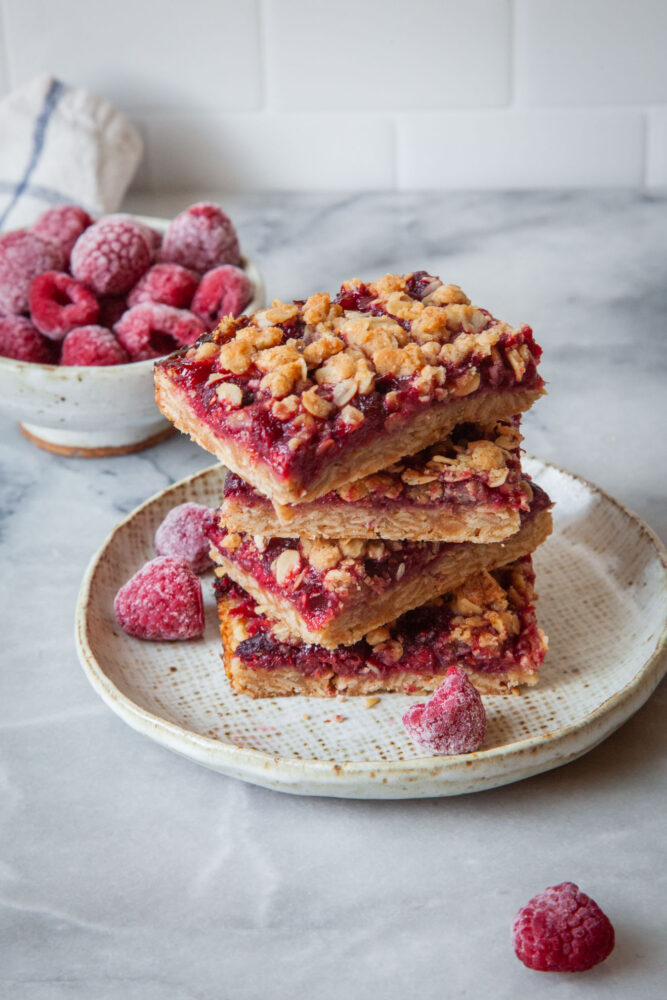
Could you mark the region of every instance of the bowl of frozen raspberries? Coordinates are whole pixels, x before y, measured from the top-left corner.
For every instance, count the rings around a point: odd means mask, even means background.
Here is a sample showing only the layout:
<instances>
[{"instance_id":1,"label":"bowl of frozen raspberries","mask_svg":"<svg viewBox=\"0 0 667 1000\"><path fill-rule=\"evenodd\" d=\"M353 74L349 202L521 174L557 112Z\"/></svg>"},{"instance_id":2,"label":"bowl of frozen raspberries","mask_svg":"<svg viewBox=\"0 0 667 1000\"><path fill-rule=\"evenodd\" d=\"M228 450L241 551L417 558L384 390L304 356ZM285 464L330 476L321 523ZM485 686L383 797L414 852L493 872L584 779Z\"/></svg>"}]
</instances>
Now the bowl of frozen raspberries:
<instances>
[{"instance_id":1,"label":"bowl of frozen raspberries","mask_svg":"<svg viewBox=\"0 0 667 1000\"><path fill-rule=\"evenodd\" d=\"M72 456L122 454L152 445L170 433L171 425L162 417L154 402L153 361L191 344L213 329L224 316L252 312L264 305L263 280L258 268L241 253L235 226L218 205L195 203L170 220L116 213L93 220L83 209L69 204L47 210L30 228L0 234L0 410L18 421L24 435L47 450Z\"/></svg>"}]
</instances>

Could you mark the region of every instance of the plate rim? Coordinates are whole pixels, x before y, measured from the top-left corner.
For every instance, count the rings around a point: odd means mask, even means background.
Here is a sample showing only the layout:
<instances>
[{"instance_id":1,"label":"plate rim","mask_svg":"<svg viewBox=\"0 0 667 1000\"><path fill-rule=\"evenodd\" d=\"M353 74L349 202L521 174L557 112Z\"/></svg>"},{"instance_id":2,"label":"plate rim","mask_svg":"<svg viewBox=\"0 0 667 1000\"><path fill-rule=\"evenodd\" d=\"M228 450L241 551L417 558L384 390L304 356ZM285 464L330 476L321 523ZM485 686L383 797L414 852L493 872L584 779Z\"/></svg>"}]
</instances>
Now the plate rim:
<instances>
[{"instance_id":1,"label":"plate rim","mask_svg":"<svg viewBox=\"0 0 667 1000\"><path fill-rule=\"evenodd\" d=\"M463 772L475 763L492 762L501 757L517 758L547 748L556 749L574 733L592 727L628 701L631 706L630 711L603 733L575 753L553 763L554 768L590 750L641 707L667 672L667 662L662 670L659 661L667 643L667 615L651 653L631 679L585 716L558 729L468 754L441 757L425 756L393 761L326 760L288 756L238 745L197 733L151 712L136 703L113 683L98 662L88 640L87 609L96 572L115 537L125 525L166 495L225 468L221 463L214 463L156 492L137 506L114 525L88 563L78 593L75 616L75 641L80 664L93 688L112 711L131 727L159 743L198 762L227 772L252 781L252 776L237 773L238 769L250 767L264 778L274 777L273 787L289 786L290 779L321 779L325 775L341 779L366 778L386 775L395 778L441 776L443 772ZM526 453L526 458L553 469L586 487L610 502L635 524L639 532L646 535L663 569L663 593L667 586L667 549L653 529L631 509L595 483L553 462ZM635 705L633 697L644 684L648 685L645 697ZM193 758L183 746L211 759Z\"/></svg>"}]
</instances>

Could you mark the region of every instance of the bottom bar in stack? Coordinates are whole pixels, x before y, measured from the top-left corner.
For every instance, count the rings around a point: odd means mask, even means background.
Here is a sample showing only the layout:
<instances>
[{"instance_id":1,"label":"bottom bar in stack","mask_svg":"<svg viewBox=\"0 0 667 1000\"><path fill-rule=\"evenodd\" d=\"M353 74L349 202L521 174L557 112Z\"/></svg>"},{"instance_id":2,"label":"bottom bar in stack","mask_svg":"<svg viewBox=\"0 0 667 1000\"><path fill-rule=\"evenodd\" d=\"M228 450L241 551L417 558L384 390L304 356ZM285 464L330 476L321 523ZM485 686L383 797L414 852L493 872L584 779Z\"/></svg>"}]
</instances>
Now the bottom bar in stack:
<instances>
[{"instance_id":1,"label":"bottom bar in stack","mask_svg":"<svg viewBox=\"0 0 667 1000\"><path fill-rule=\"evenodd\" d=\"M530 555L496 569L474 573L452 592L440 596L373 631L354 644L331 649L297 640L259 611L254 598L224 574L215 581L226 672L234 690L257 698L290 695L332 696L341 693L363 695L379 691L394 691L411 694L432 692L442 681L449 666L461 666L481 693L503 693L522 685L534 685L547 648L547 639L537 624L534 605L534 574Z\"/></svg>"}]
</instances>

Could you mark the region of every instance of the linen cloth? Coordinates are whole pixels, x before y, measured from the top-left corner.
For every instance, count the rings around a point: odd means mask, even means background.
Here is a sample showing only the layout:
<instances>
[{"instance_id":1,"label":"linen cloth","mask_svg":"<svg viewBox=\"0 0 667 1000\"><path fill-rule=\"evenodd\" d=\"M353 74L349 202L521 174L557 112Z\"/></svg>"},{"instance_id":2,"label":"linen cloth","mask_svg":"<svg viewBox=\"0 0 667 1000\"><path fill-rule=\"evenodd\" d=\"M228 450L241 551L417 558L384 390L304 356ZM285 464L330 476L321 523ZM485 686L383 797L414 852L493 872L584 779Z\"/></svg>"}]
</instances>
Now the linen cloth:
<instances>
[{"instance_id":1,"label":"linen cloth","mask_svg":"<svg viewBox=\"0 0 667 1000\"><path fill-rule=\"evenodd\" d=\"M95 216L111 212L118 208L141 159L143 148L141 137L130 121L109 102L81 88L70 85L44 74L11 93L0 102L0 231L31 225L43 211L58 204L73 203L79 205Z\"/></svg>"}]
</instances>

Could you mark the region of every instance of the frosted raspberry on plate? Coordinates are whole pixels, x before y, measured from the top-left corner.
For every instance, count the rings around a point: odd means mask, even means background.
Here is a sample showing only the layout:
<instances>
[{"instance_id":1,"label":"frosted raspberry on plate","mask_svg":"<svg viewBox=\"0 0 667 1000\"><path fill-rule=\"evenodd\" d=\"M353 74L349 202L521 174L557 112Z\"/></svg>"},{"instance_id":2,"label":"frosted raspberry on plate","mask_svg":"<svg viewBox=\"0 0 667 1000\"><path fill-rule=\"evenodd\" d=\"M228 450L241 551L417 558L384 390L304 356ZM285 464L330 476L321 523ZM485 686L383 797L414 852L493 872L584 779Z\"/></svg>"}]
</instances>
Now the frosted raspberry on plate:
<instances>
[{"instance_id":1,"label":"frosted raspberry on plate","mask_svg":"<svg viewBox=\"0 0 667 1000\"><path fill-rule=\"evenodd\" d=\"M470 575L483 569L489 570L532 552L551 532L550 499L535 485L531 507L523 516L521 529L504 542L487 544L351 539L268 538L229 531L222 521L209 532L213 560L298 639L332 648L355 642L368 632L458 585Z\"/></svg>"},{"instance_id":2,"label":"frosted raspberry on plate","mask_svg":"<svg viewBox=\"0 0 667 1000\"><path fill-rule=\"evenodd\" d=\"M117 593L114 604L117 621L124 631L137 638L148 640L180 640L198 637L203 633L205 625L203 602L200 580L184 560L165 557L158 557L145 564Z\"/></svg>"},{"instance_id":3,"label":"frosted raspberry on plate","mask_svg":"<svg viewBox=\"0 0 667 1000\"><path fill-rule=\"evenodd\" d=\"M303 694L314 696L362 695L380 691L427 694L440 686L452 666L461 669L481 693L497 693L536 683L547 645L545 636L538 627L535 616L532 565L529 557L501 569L474 574L457 588L365 635L357 643L332 649L294 639L279 620L227 576L217 579L216 588L226 673L234 690L255 697Z\"/></svg>"},{"instance_id":4,"label":"frosted raspberry on plate","mask_svg":"<svg viewBox=\"0 0 667 1000\"><path fill-rule=\"evenodd\" d=\"M488 543L504 539L519 529L521 512L529 510L532 493L530 485L521 475L519 418L514 418L485 425L460 424L442 441L379 472L357 480L313 501L285 506L274 504L233 472L226 478L220 516L230 530L269 536L321 538L337 538L343 529L348 537Z\"/></svg>"},{"instance_id":5,"label":"frosted raspberry on plate","mask_svg":"<svg viewBox=\"0 0 667 1000\"><path fill-rule=\"evenodd\" d=\"M434 755L453 755L473 752L480 748L486 734L486 714L480 695L460 666L454 665L448 668L443 681L426 703L413 704L403 716L402 720L408 734L418 743Z\"/></svg>"},{"instance_id":6,"label":"frosted raspberry on plate","mask_svg":"<svg viewBox=\"0 0 667 1000\"><path fill-rule=\"evenodd\" d=\"M157 555L179 558L187 562L195 573L200 574L211 568L213 563L209 553L210 547L207 533L214 525L214 512L203 505L192 502L187 502L171 509L157 529L155 537L155 546Z\"/></svg>"},{"instance_id":7,"label":"frosted raspberry on plate","mask_svg":"<svg viewBox=\"0 0 667 1000\"><path fill-rule=\"evenodd\" d=\"M278 303L249 317L225 319L205 341L156 365L156 398L165 415L259 491L282 505L312 500L436 443L459 422L488 422L526 411L544 391L537 367L541 353L527 325L516 329L471 304L461 289L422 272L388 276L374 282L347 281L334 301L326 294L312 295L306 302Z\"/></svg>"}]
</instances>

